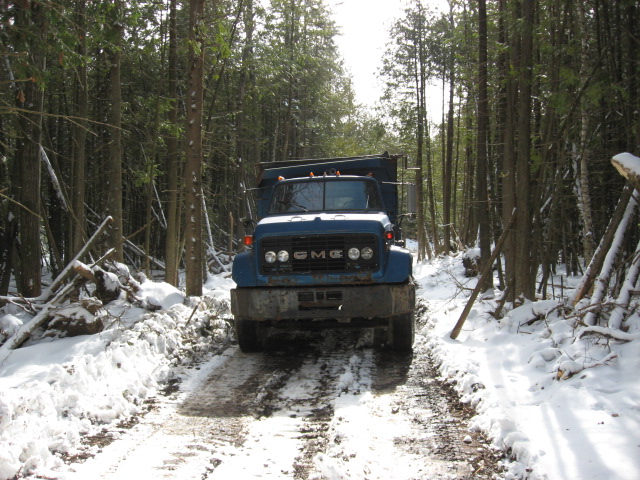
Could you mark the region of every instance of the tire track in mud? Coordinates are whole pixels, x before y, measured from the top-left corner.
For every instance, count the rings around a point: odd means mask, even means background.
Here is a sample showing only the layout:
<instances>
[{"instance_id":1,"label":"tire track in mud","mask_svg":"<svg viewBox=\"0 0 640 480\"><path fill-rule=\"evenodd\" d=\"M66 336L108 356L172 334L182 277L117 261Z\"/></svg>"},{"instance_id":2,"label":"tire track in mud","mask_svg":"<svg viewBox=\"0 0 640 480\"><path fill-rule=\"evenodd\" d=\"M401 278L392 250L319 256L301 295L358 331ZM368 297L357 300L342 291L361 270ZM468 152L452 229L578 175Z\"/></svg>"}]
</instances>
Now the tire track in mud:
<instances>
[{"instance_id":1,"label":"tire track in mud","mask_svg":"<svg viewBox=\"0 0 640 480\"><path fill-rule=\"evenodd\" d=\"M253 382L229 382L228 399L245 398L243 406L239 408L237 404L229 410L227 401L218 399L208 404L208 415L220 417L230 412L237 415L253 417L254 421L243 430L238 430L236 438L226 440L243 443L232 456L223 459L207 478L211 479L226 478L232 472L245 478L253 476L284 478L306 479L313 468L313 460L318 451L324 451L328 438L327 432L334 413L332 403L336 395L338 384L359 337L358 332L277 332L269 341L266 351L259 354L245 355L239 352L235 356L256 365L257 369L251 376ZM207 383L217 392L222 378L211 378ZM279 445L289 449L288 460L279 449ZM194 399L196 404L202 404L202 399L199 393ZM227 369L233 372L239 369L230 363ZM184 414L189 402L185 402ZM253 465L244 464L245 460ZM272 444L274 449L265 444Z\"/></svg>"},{"instance_id":2,"label":"tire track in mud","mask_svg":"<svg viewBox=\"0 0 640 480\"><path fill-rule=\"evenodd\" d=\"M146 459L144 478L213 480L235 478L268 478L304 480L339 479L472 479L490 478L495 469L496 460L478 437L468 445L462 440L470 434L465 427L470 414L457 401L455 394L436 381L436 370L426 352L417 350L413 355L400 355L372 348L373 333L364 331L339 330L318 332L277 332L271 336L264 352L246 355L233 346L224 352L225 360L193 391L163 416L151 413L140 422L136 447L115 456L100 478L117 478Z\"/></svg>"},{"instance_id":3,"label":"tire track in mud","mask_svg":"<svg viewBox=\"0 0 640 480\"><path fill-rule=\"evenodd\" d=\"M394 413L404 417L412 424L408 434L394 438L394 445L399 451L411 456L425 459L425 468L418 468L415 475L408 478L433 479L431 478L464 480L494 478L494 474L500 470L498 458L495 452L479 433L469 431L468 424L475 412L472 408L461 403L457 395L450 386L443 384L438 378L437 368L427 352L416 349L413 355L400 356L385 351L376 355L376 369L375 379L372 389L379 398L387 397L386 403Z\"/></svg>"},{"instance_id":4,"label":"tire track in mud","mask_svg":"<svg viewBox=\"0 0 640 480\"><path fill-rule=\"evenodd\" d=\"M458 402L455 393L437 380L437 370L426 352L417 350L412 356L371 349L372 332L328 331L324 332L278 332L264 354L245 356L239 353L235 356L258 366L250 381L227 381L223 378L211 379L209 384L219 393L220 381L231 386L228 392L211 405L207 415L218 416L231 412L256 419L246 430L238 431L235 439L225 439L240 445L231 458L222 459L208 479L224 478L232 472L246 478L253 476L318 480L323 478L402 479L453 479L490 478L496 470L494 454L477 435L468 431L467 425L471 412ZM273 442L275 436L286 439L282 446L291 451L284 463L281 452L272 451L264 444ZM244 369L229 363L228 368L232 373ZM253 463L253 467L242 465L243 461ZM269 428L255 428L262 423ZM197 405L203 400L198 396Z\"/></svg>"},{"instance_id":5,"label":"tire track in mud","mask_svg":"<svg viewBox=\"0 0 640 480\"><path fill-rule=\"evenodd\" d=\"M159 478L178 478L184 463L200 462L203 479L264 477L269 478L307 478L316 452L321 451L326 443L328 425L333 416L332 401L335 396L336 383L358 338L358 332L343 332L339 334L310 332L278 332L270 338L265 353L245 354L233 347L225 352L227 359L222 366L214 370L204 382L178 405L175 412L163 425L161 435L176 439L175 447L163 453L164 459L153 467Z\"/></svg>"}]
</instances>

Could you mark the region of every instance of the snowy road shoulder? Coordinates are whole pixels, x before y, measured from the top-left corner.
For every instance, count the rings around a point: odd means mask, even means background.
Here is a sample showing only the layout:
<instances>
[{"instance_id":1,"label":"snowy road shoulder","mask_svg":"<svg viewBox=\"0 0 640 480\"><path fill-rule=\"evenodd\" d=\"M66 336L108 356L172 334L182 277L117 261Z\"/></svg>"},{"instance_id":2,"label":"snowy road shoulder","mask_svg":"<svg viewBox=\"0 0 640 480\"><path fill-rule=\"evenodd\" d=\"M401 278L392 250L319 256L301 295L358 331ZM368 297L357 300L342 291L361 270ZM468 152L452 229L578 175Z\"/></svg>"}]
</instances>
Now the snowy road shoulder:
<instances>
[{"instance_id":1,"label":"snowy road shoulder","mask_svg":"<svg viewBox=\"0 0 640 480\"><path fill-rule=\"evenodd\" d=\"M640 478L640 382L637 375L640 364L640 345L636 342L622 343L599 337L573 342L575 332L568 321L559 315L556 301L543 301L527 304L511 312L501 320L495 320L488 312L496 307L492 301L477 302L458 340L452 341L448 336L465 305L464 293L452 298L449 278L463 279L460 262L453 260L435 265L423 264L417 268L421 273L419 294L428 306L430 320L421 332L440 367L441 377L455 385L463 399L479 411L471 427L486 432L497 446L509 452L515 460L509 467L507 478L556 479L574 478L600 480L612 478L628 480ZM640 324L636 318L629 322L630 330L640 331Z\"/></svg>"},{"instance_id":2,"label":"snowy road shoulder","mask_svg":"<svg viewBox=\"0 0 640 480\"><path fill-rule=\"evenodd\" d=\"M143 294L152 295L168 309L151 313L119 301L109 304L105 313L110 326L100 334L67 338L44 338L12 352L0 367L0 479L11 478L16 474L25 475L36 471L42 474L63 467L63 457L72 457L81 453L82 438L99 434L105 427L140 414L145 410L145 402L156 395L158 390L168 379L176 366L185 363L215 347L215 336L224 336L227 328L223 319L213 315L224 308L217 296L202 300L190 324L187 320L195 307L184 305L184 297L178 290L164 283L147 282L143 287Z\"/></svg>"}]
</instances>

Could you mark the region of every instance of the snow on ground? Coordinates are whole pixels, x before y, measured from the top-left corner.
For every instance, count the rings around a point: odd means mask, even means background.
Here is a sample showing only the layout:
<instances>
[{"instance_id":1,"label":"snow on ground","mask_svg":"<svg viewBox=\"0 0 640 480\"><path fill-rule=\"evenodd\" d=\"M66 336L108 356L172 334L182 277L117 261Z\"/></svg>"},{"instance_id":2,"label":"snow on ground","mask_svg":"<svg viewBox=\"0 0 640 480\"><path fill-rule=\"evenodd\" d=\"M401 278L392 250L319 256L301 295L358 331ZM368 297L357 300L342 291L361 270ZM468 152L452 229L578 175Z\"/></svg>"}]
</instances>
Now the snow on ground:
<instances>
[{"instance_id":1,"label":"snow on ground","mask_svg":"<svg viewBox=\"0 0 640 480\"><path fill-rule=\"evenodd\" d=\"M575 343L572 325L559 314L557 301L549 300L526 304L497 321L487 313L496 306L492 300L477 302L457 340L450 340L449 335L465 305L465 299L458 288L452 288L452 279L463 281L463 267L457 258L418 265L416 274L420 287L417 295L426 300L430 321L417 340L429 343L444 378L455 384L464 401L473 404L478 412L471 427L487 432L495 445L509 451L516 459L509 466L508 479L523 476L533 479L640 479L640 379L637 374L640 367L640 323L637 316L628 322L630 333L635 334L637 340L623 344L600 338L586 337ZM467 286L476 286L473 278Z\"/></svg>"},{"instance_id":2,"label":"snow on ground","mask_svg":"<svg viewBox=\"0 0 640 480\"><path fill-rule=\"evenodd\" d=\"M470 428L484 431L495 445L513 455L505 478L623 480L640 478L640 433L640 321L636 315L626 323L632 342L622 343L592 335L575 341L575 332L558 308L558 301L549 300L526 304L497 321L487 313L496 307L492 298L478 300L457 340L448 338L476 281L465 278L460 256L416 264L414 271L428 320L415 340L430 347L444 380L453 383L465 402L473 404L478 412ZM228 339L228 291L234 284L220 275L209 280L203 299L185 299L181 292L163 283L143 282L144 297L164 309L152 313L117 302L108 305L110 326L98 335L36 341L12 353L0 367L0 479L11 479L16 475L51 474L64 469L62 457L81 454L82 437L98 434L106 425L113 425L147 410L146 404L182 366L191 364L196 358L212 358L216 349ZM367 400L367 396L341 395L334 406L344 420L335 430L367 426L355 404ZM282 439L280 445L271 438L267 461L289 464L293 440ZM314 461L325 479L349 478L342 465L331 464L329 455L319 455ZM288 417L268 419L254 425L256 442L268 437L269 421L296 421ZM354 378L348 369L341 380L346 392L367 385L367 378ZM0 317L0 324L8 328L26 320L18 311L10 311L11 317ZM290 382L291 396L306 395L302 378L298 386L293 378ZM183 388L203 377L207 370L191 370ZM377 452L382 470L386 467L383 446ZM148 414L163 416L162 409ZM564 284L578 281L567 277ZM206 365L216 366L215 358Z\"/></svg>"},{"instance_id":3,"label":"snow on ground","mask_svg":"<svg viewBox=\"0 0 640 480\"><path fill-rule=\"evenodd\" d=\"M217 313L224 308L231 282L218 279L209 283L212 292L199 303L196 298L185 302L184 295L168 284L145 282L140 296L154 299L166 309L153 314L117 301L108 305L110 326L100 334L58 339L45 339L14 351L0 366L0 479L9 479L17 475L50 470L63 465L60 456L77 455L82 436L94 435L102 430L105 424L112 424L144 411L144 402L153 397L171 375L172 368L189 361L192 356L208 350L225 335L227 323ZM198 310L189 323L194 306L199 304Z\"/></svg>"}]
</instances>

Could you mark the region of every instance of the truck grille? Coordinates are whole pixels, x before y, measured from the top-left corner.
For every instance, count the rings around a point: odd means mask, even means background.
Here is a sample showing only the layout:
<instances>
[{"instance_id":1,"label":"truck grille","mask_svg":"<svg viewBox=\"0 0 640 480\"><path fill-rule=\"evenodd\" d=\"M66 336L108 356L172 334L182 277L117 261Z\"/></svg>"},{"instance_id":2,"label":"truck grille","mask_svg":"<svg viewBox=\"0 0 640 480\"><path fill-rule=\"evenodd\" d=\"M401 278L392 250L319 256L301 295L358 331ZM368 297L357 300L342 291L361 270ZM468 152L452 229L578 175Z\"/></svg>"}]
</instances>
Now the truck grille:
<instances>
[{"instance_id":1,"label":"truck grille","mask_svg":"<svg viewBox=\"0 0 640 480\"><path fill-rule=\"evenodd\" d=\"M373 234L358 234L354 235L321 235L270 237L264 238L261 242L261 268L263 274L304 273L331 273L369 271L377 269L378 263L377 237ZM360 250L366 247L373 249L373 257L368 260L363 259L351 260L348 256L349 248L356 248ZM289 260L285 262L276 261L272 263L265 262L265 252L272 251L276 253L283 250L289 252Z\"/></svg>"}]
</instances>

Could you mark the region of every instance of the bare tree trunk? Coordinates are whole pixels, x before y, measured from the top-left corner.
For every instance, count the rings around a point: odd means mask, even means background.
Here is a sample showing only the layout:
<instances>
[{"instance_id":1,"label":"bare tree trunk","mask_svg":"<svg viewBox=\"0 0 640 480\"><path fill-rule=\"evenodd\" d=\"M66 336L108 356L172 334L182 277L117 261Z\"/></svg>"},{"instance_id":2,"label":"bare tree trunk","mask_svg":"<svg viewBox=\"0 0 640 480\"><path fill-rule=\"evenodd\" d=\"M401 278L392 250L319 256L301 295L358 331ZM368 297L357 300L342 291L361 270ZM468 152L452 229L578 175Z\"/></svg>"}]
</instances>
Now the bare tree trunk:
<instances>
[{"instance_id":1,"label":"bare tree trunk","mask_svg":"<svg viewBox=\"0 0 640 480\"><path fill-rule=\"evenodd\" d=\"M531 241L532 231L530 205L530 192L531 106L533 46L533 29L535 1L523 1L522 8L522 27L521 44L519 60L519 83L517 153L516 170L517 180L516 208L518 213L516 221L516 228L515 289L515 296L523 295L526 299L535 299L534 269L531 256L532 248Z\"/></svg>"},{"instance_id":2,"label":"bare tree trunk","mask_svg":"<svg viewBox=\"0 0 640 480\"><path fill-rule=\"evenodd\" d=\"M609 327L613 329L620 329L625 319L631 314L628 309L630 303L633 296L637 281L640 274L640 259L638 256L638 252L640 252L640 241L636 247L635 254L631 260L631 264L627 272L625 280L617 299L615 307L609 318Z\"/></svg>"},{"instance_id":3,"label":"bare tree trunk","mask_svg":"<svg viewBox=\"0 0 640 480\"><path fill-rule=\"evenodd\" d=\"M153 159L148 159L147 172L147 184L145 204L145 230L144 243L145 261L144 266L146 275L151 277L151 263L150 258L152 253L151 250L151 236L153 220L152 208L154 193L154 182L155 174L152 160ZM156 155L155 152L153 152L152 158ZM157 132L157 129L153 130Z\"/></svg>"},{"instance_id":4,"label":"bare tree trunk","mask_svg":"<svg viewBox=\"0 0 640 480\"><path fill-rule=\"evenodd\" d=\"M450 254L451 244L451 221L452 173L453 157L454 123L454 97L455 81L453 53L451 53L449 72L449 105L447 121L446 148L445 160L443 176L443 248L442 252L446 255ZM453 31L453 20L451 17L451 27Z\"/></svg>"},{"instance_id":5,"label":"bare tree trunk","mask_svg":"<svg viewBox=\"0 0 640 480\"><path fill-rule=\"evenodd\" d=\"M7 295L11 280L11 273L13 266L13 255L17 234L18 224L17 220L18 216L18 207L16 203L10 202L0 202L0 297ZM12 198L18 198L17 188L18 186L18 165L14 162L0 162L0 191L9 191ZM7 152L7 147L5 123L6 119L0 115L0 156L4 157ZM7 58L5 57L9 78L13 80L13 75ZM5 302L0 299L0 307L4 306Z\"/></svg>"},{"instance_id":6,"label":"bare tree trunk","mask_svg":"<svg viewBox=\"0 0 640 480\"><path fill-rule=\"evenodd\" d=\"M72 128L72 177L71 200L72 213L68 226L70 234L68 257L72 258L82 247L86 240L85 225L85 181L86 155L85 151L87 132L88 101L87 80L87 65L83 60L77 68L74 83L74 103L76 119ZM78 0L76 4L76 23L78 42L77 52L80 57L84 57L86 53L86 0Z\"/></svg>"},{"instance_id":7,"label":"bare tree trunk","mask_svg":"<svg viewBox=\"0 0 640 480\"><path fill-rule=\"evenodd\" d=\"M186 271L186 294L190 296L202 296L203 284L203 269L204 263L202 233L202 169L203 162L202 145L203 92L204 70L204 41L203 37L204 5L204 0L189 0L189 38L188 69L189 73L187 97L186 134L186 148L187 152L184 176L185 186L185 203L186 213L185 217L186 255L185 261Z\"/></svg>"},{"instance_id":8,"label":"bare tree trunk","mask_svg":"<svg viewBox=\"0 0 640 480\"><path fill-rule=\"evenodd\" d=\"M463 311L450 335L450 338L456 339L460 333L465 322L479 294L483 289L482 285L489 282L483 280L484 277L492 277L492 266L498 255L505 239L512 233L509 228L516 218L516 212L514 211L505 229L496 243L494 250L490 255L486 262L482 266L478 282L466 304Z\"/></svg>"},{"instance_id":9,"label":"bare tree trunk","mask_svg":"<svg viewBox=\"0 0 640 480\"><path fill-rule=\"evenodd\" d=\"M478 212L479 238L481 257L481 265L485 265L491 255L490 227L487 178L488 160L487 150L488 134L488 119L489 115L488 106L487 79L487 23L486 0L479 0L478 4L479 10L479 44L478 96L477 147L476 207ZM483 283L480 288L485 290L492 287L492 281L490 277L485 276L480 279Z\"/></svg>"},{"instance_id":10,"label":"bare tree trunk","mask_svg":"<svg viewBox=\"0 0 640 480\"><path fill-rule=\"evenodd\" d=\"M237 99L236 132L236 151L239 163L236 169L236 180L234 184L237 189L236 218L242 219L248 217L247 204L248 199L243 198L244 185L246 170L246 166L250 164L249 143L248 133L245 127L245 120L248 115L245 111L246 105L247 89L249 85L253 85L254 76L253 56L254 43L253 36L255 27L254 16L254 7L253 0L246 0L244 15L245 43L242 54L242 63L239 77ZM240 239L246 234L243 222L238 222L238 232ZM229 254L233 246L230 239Z\"/></svg>"},{"instance_id":11,"label":"bare tree trunk","mask_svg":"<svg viewBox=\"0 0 640 480\"><path fill-rule=\"evenodd\" d=\"M421 86L422 60L420 56L422 50L421 45L421 30L419 26L416 41L418 47L416 51L416 57L414 60L414 68L416 95L417 134L416 137L417 146L416 160L417 168L415 176L417 191L417 219L418 261L425 259L426 247L426 242L424 212L423 164L424 128L423 99L423 90Z\"/></svg>"},{"instance_id":12,"label":"bare tree trunk","mask_svg":"<svg viewBox=\"0 0 640 480\"><path fill-rule=\"evenodd\" d=\"M465 142L465 149L463 197L463 201L462 236L462 240L465 245L475 244L477 239L477 229L476 212L474 206L474 201L475 179L476 172L475 168L476 164L474 156L475 153L473 148L471 135L467 135ZM465 127L468 132L472 131L473 126L472 119L474 109L470 95L466 101L465 112L465 119L466 117Z\"/></svg>"},{"instance_id":13,"label":"bare tree trunk","mask_svg":"<svg viewBox=\"0 0 640 480\"><path fill-rule=\"evenodd\" d=\"M25 55L24 67L33 81L18 82L16 96L18 107L24 111L18 118L18 137L16 143L16 159L19 165L19 203L19 224L21 273L18 277L18 290L24 297L37 297L41 291L41 244L40 240L41 214L41 170L40 151L42 135L42 118L44 94L41 88L46 67L46 57L43 51L46 43L46 24L44 6L41 2L23 2L16 4L16 26L26 40L22 41L20 47Z\"/></svg>"},{"instance_id":14,"label":"bare tree trunk","mask_svg":"<svg viewBox=\"0 0 640 480\"><path fill-rule=\"evenodd\" d=\"M111 135L109 147L109 156L107 200L107 214L114 219L110 233L109 246L115 249L114 259L122 263L124 257L123 248L123 228L122 181L122 107L121 72L121 47L123 43L123 26L124 6L121 0L116 0L116 15L111 26L115 37L113 49L110 53L110 79L111 123L110 127Z\"/></svg>"},{"instance_id":15,"label":"bare tree trunk","mask_svg":"<svg viewBox=\"0 0 640 480\"><path fill-rule=\"evenodd\" d=\"M178 275L180 235L179 194L180 160L177 135L171 133L167 139L167 229L165 247L165 282L178 286ZM177 124L178 112L177 68L178 52L177 23L177 0L171 0L169 24L169 60L168 95L173 101L168 117L169 124L173 126Z\"/></svg>"},{"instance_id":16,"label":"bare tree trunk","mask_svg":"<svg viewBox=\"0 0 640 480\"><path fill-rule=\"evenodd\" d=\"M427 191L429 207L431 230L431 234L433 238L433 249L436 255L440 251L438 230L437 223L437 214L435 202L435 197L433 179L433 165L431 151L431 145L429 129L427 123L426 128L426 136L425 134L426 146L427 186Z\"/></svg>"},{"instance_id":17,"label":"bare tree trunk","mask_svg":"<svg viewBox=\"0 0 640 480\"><path fill-rule=\"evenodd\" d=\"M590 301L590 305L596 305L602 302L605 297L609 283L615 267L615 261L619 256L624 244L624 238L635 213L638 203L633 195L628 203L622 218L618 225L610 247L607 250L601 270L597 278L594 283L594 291ZM596 311L592 310L587 313L584 319L584 323L591 326L596 324L598 317ZM633 194L638 194L637 189Z\"/></svg>"},{"instance_id":18,"label":"bare tree trunk","mask_svg":"<svg viewBox=\"0 0 640 480\"><path fill-rule=\"evenodd\" d=\"M293 112L292 107L293 99L294 69L296 42L296 4L295 0L290 0L289 4L290 8L290 23L288 27L287 37L285 39L285 47L289 49L290 56L289 60L287 80L287 106L284 127L284 142L281 160L286 160L291 157L293 150L290 146L292 133L294 127L293 122Z\"/></svg>"},{"instance_id":19,"label":"bare tree trunk","mask_svg":"<svg viewBox=\"0 0 640 480\"><path fill-rule=\"evenodd\" d=\"M501 130L503 139L502 152L502 224L506 225L516 204L516 179L515 156L513 139L515 135L515 123L516 119L513 107L517 102L516 86L511 73L511 60L508 54L508 33L506 28L508 15L506 5L506 0L500 0L499 7L500 12L499 19L499 29L500 41L503 46L499 61L499 67L501 83L504 84L504 100L500 109L502 120ZM505 261L505 284L513 288L508 288L506 302L513 302L515 298L515 275L516 249L515 245L516 237L515 234L506 237L503 249Z\"/></svg>"}]
</instances>

